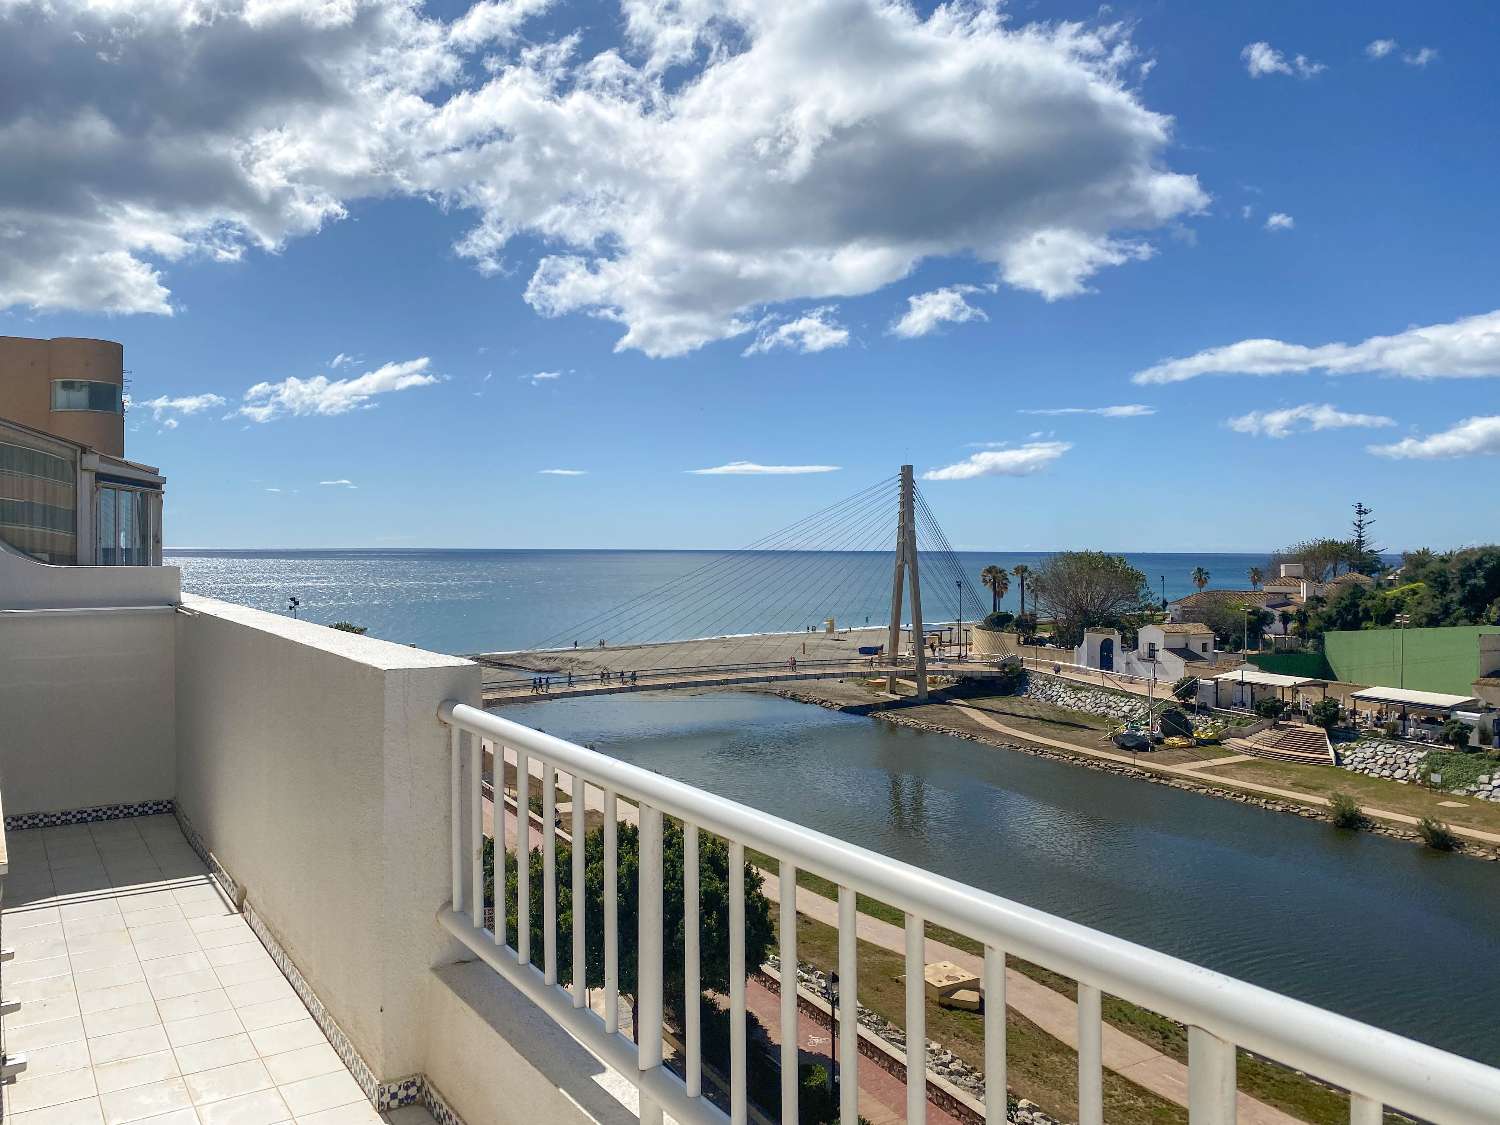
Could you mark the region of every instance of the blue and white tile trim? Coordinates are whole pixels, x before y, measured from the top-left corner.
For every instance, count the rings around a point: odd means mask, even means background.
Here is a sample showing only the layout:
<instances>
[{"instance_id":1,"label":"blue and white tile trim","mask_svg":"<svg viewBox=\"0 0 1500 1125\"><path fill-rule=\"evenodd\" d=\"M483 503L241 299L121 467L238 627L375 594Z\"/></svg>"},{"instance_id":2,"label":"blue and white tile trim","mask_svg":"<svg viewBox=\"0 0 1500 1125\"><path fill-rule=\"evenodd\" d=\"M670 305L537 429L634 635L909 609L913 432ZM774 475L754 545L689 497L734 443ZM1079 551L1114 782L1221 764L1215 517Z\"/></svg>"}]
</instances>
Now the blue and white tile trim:
<instances>
[{"instance_id":1,"label":"blue and white tile trim","mask_svg":"<svg viewBox=\"0 0 1500 1125\"><path fill-rule=\"evenodd\" d=\"M464 1125L463 1121L449 1105L436 1088L430 1083L424 1081L421 1100L423 1105L431 1115L437 1125Z\"/></svg>"},{"instance_id":2,"label":"blue and white tile trim","mask_svg":"<svg viewBox=\"0 0 1500 1125\"><path fill-rule=\"evenodd\" d=\"M174 812L174 801L169 799L133 803L104 805L64 811L27 813L6 816L4 820L5 831L11 831L104 821L151 815L168 814Z\"/></svg>"},{"instance_id":3,"label":"blue and white tile trim","mask_svg":"<svg viewBox=\"0 0 1500 1125\"><path fill-rule=\"evenodd\" d=\"M179 806L172 810L179 827L189 844L205 864L226 895L239 909L243 910L243 892L239 885L211 852L185 813Z\"/></svg>"}]
</instances>

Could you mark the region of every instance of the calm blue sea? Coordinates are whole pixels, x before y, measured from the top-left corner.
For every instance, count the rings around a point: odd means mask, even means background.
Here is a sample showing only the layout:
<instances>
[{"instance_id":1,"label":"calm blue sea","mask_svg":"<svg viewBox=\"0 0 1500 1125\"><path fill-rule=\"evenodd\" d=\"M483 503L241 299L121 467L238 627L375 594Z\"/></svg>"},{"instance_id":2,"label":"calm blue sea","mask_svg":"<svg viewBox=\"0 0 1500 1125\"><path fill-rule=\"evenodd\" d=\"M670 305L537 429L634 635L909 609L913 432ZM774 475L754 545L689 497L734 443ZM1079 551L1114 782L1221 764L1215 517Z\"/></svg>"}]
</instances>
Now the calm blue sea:
<instances>
[{"instance_id":1,"label":"calm blue sea","mask_svg":"<svg viewBox=\"0 0 1500 1125\"><path fill-rule=\"evenodd\" d=\"M468 653L609 640L613 644L692 636L802 629L833 615L841 626L880 622L888 613L892 559L890 552L767 552L722 562L726 552L578 550L168 550L166 562L182 567L184 590L283 613L291 596L300 599L302 616L327 625L344 619L367 627L372 635L446 653ZM989 611L989 596L977 577L984 566L1039 565L1044 553L964 552L956 556L958 566L983 605L966 593L959 607L956 572L936 557L923 556L924 617L928 620L970 619ZM1191 571L1201 565L1211 573L1211 587L1245 587L1249 567L1265 564L1266 554L1126 554L1147 577L1154 592L1173 598L1192 592ZM1016 610L1018 585L1014 580L1002 608ZM590 622L624 605L626 612Z\"/></svg>"}]
</instances>

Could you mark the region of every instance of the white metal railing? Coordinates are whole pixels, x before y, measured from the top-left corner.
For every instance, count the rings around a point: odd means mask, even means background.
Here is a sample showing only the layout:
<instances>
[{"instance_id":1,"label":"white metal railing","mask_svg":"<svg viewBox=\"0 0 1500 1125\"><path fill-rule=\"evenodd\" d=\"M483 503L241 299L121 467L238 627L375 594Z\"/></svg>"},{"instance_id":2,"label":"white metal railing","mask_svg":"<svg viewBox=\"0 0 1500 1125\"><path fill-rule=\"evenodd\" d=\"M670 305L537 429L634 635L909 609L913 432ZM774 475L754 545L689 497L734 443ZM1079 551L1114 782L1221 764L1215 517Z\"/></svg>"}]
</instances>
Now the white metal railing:
<instances>
[{"instance_id":1,"label":"white metal railing","mask_svg":"<svg viewBox=\"0 0 1500 1125\"><path fill-rule=\"evenodd\" d=\"M1230 1125L1236 1120L1235 1049L1243 1048L1350 1091L1351 1125L1379 1125L1385 1106L1442 1125L1500 1120L1500 1071L947 879L460 703L447 701L438 713L451 732L453 821L452 904L439 918L452 933L640 1089L640 1121L656 1125L664 1111L681 1123L747 1121L744 895L742 878L728 879L731 986L730 1111L727 1116L701 1093L702 1046L696 1003L685 1004L683 1078L663 1064L663 816L679 819L684 827L684 931L686 996L696 996L699 973L698 846L702 831L727 840L733 872L750 846L780 862L782 971L796 964L795 889L797 871L812 872L838 885L839 1038L841 1122L858 1121L858 1047L855 894L864 894L905 911L907 1075L926 1075L924 924L936 922L984 944L986 1107L990 1121L1006 1120L1004 958L1013 954L1077 981L1079 1125L1103 1125L1101 995L1115 995L1189 1027L1189 1116L1194 1125ZM581 970L568 991L557 984L554 803L559 771L572 777L572 839L582 841L587 788L602 790L604 865L604 1016L587 1009ZM484 749L494 752L495 793L502 791L506 750L516 755L516 855L528 858L534 846L528 808L531 759L541 762L544 968L530 964L531 901L524 865L519 872L513 916L504 898L505 801L493 803L496 883L493 931L485 929L481 774ZM635 806L639 824L638 1047L620 1032L615 828L622 800ZM907 1122L926 1122L926 1083L908 1081ZM781 1120L797 1121L797 1082L791 1077L781 1083ZM573 966L583 966L584 910L573 910ZM575 847L571 878L576 903L584 900L582 845ZM782 1026L796 1026L796 989L782 987ZM506 945L506 921L516 920L517 946ZM795 1052L782 1054L795 1077Z\"/></svg>"}]
</instances>

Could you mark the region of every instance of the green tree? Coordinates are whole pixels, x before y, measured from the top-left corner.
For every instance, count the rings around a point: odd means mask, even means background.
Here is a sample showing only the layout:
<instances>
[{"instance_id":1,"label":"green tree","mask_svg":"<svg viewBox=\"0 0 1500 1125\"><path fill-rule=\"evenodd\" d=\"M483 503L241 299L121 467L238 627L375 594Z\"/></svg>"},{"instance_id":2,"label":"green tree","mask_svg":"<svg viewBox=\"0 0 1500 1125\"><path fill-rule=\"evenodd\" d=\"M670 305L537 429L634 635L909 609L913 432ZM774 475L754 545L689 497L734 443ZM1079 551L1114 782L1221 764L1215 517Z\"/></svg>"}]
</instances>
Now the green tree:
<instances>
[{"instance_id":1,"label":"green tree","mask_svg":"<svg viewBox=\"0 0 1500 1125\"><path fill-rule=\"evenodd\" d=\"M996 565L988 565L981 572L981 579L984 585L989 588L992 594L992 614L999 612L999 603L1008 590L1009 578L1004 568Z\"/></svg>"},{"instance_id":2,"label":"green tree","mask_svg":"<svg viewBox=\"0 0 1500 1125\"><path fill-rule=\"evenodd\" d=\"M1330 730L1338 725L1342 717L1342 710L1337 700L1330 698L1324 698L1314 703L1309 710L1309 717L1313 724L1326 730Z\"/></svg>"},{"instance_id":3,"label":"green tree","mask_svg":"<svg viewBox=\"0 0 1500 1125\"><path fill-rule=\"evenodd\" d=\"M1248 577L1253 589L1259 589L1264 579L1264 573L1262 567L1250 567L1248 573Z\"/></svg>"},{"instance_id":4,"label":"green tree","mask_svg":"<svg viewBox=\"0 0 1500 1125\"><path fill-rule=\"evenodd\" d=\"M1064 645L1078 645L1086 628L1119 628L1149 597L1145 576L1121 556L1092 551L1072 551L1053 554L1031 575L1034 595L1052 616L1056 625L1055 640Z\"/></svg>"},{"instance_id":5,"label":"green tree","mask_svg":"<svg viewBox=\"0 0 1500 1125\"><path fill-rule=\"evenodd\" d=\"M346 621L334 622L330 627L333 629L359 635L367 634L368 627L359 625Z\"/></svg>"},{"instance_id":6,"label":"green tree","mask_svg":"<svg viewBox=\"0 0 1500 1125\"><path fill-rule=\"evenodd\" d=\"M1024 564L1017 564L1012 568L1011 573L1019 581L1019 610L1018 617L1024 618L1026 614L1026 581L1031 572L1029 567Z\"/></svg>"},{"instance_id":7,"label":"green tree","mask_svg":"<svg viewBox=\"0 0 1500 1125\"><path fill-rule=\"evenodd\" d=\"M727 993L730 987L728 906L729 848L719 837L699 834L701 985L706 990ZM683 894L684 849L682 828L669 820L663 825L664 1004L679 1029L685 1009L684 985ZM619 989L636 1003L639 858L639 831L637 825L621 823L617 839L617 897ZM586 984L591 988L604 986L604 848L602 825L585 835L585 933ZM770 905L762 891L762 876L747 863L743 869L746 914L745 941L747 967L762 965L774 942ZM571 846L559 839L556 848L557 896L557 980L567 986L573 979L571 930L574 905L571 872ZM529 867L531 915L530 957L533 964L543 966L543 858L540 848L530 851ZM515 904L517 885L517 868L512 855L505 864L506 904ZM493 905L488 888L493 886L493 840L485 840L486 905ZM513 905L507 906L507 942L514 948L517 934Z\"/></svg>"},{"instance_id":8,"label":"green tree","mask_svg":"<svg viewBox=\"0 0 1500 1125\"><path fill-rule=\"evenodd\" d=\"M1217 647L1233 651L1242 648L1247 638L1258 640L1272 620L1272 615L1258 607L1246 604L1233 591L1210 591L1198 599L1192 611L1193 618L1206 626L1214 633Z\"/></svg>"},{"instance_id":9,"label":"green tree","mask_svg":"<svg viewBox=\"0 0 1500 1125\"><path fill-rule=\"evenodd\" d=\"M1200 592L1206 588L1212 575L1202 566L1197 566L1192 572L1190 577L1194 584Z\"/></svg>"}]
</instances>

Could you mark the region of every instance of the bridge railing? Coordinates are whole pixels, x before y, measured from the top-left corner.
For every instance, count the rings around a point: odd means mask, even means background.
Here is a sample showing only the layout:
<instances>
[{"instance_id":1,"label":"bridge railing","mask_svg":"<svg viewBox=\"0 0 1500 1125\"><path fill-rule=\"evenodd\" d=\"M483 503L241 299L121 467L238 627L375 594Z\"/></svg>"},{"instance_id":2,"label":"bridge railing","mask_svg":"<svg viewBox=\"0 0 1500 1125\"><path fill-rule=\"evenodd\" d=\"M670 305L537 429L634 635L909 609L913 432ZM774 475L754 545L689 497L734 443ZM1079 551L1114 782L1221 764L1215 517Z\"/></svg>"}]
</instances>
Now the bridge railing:
<instances>
[{"instance_id":1,"label":"bridge railing","mask_svg":"<svg viewBox=\"0 0 1500 1125\"><path fill-rule=\"evenodd\" d=\"M639 680L673 680L694 675L704 675L765 672L790 669L788 659L771 661L730 663L714 665L691 665L637 669L616 669L608 672L609 682L618 682L622 670L627 677L634 673ZM911 656L902 656L893 661L882 655L874 658L857 656L839 659L796 659L795 671L837 668L855 670L862 665L880 669L911 663ZM485 690L491 690L527 687L535 677L549 677L555 681L567 675L568 669L557 671L539 670L532 674L510 679L485 681ZM574 686L586 686L594 682L602 682L599 672L573 672Z\"/></svg>"},{"instance_id":2,"label":"bridge railing","mask_svg":"<svg viewBox=\"0 0 1500 1125\"><path fill-rule=\"evenodd\" d=\"M799 870L822 876L838 887L838 1045L841 1122L858 1121L857 893L897 907L905 913L905 1025L908 1076L926 1075L924 925L932 921L983 943L985 1101L990 1122L1006 1120L1006 955L1017 955L1077 981L1078 1125L1103 1123L1101 997L1107 992L1178 1021L1189 1028L1189 1116L1194 1125L1230 1125L1236 1120L1236 1047L1243 1048L1349 1090L1352 1125L1380 1125L1385 1105L1440 1125L1492 1121L1500 1101L1500 1072L956 882L451 700L438 713L450 729L452 784L452 900L440 920L456 937L640 1090L640 1120L655 1125L664 1111L683 1124L747 1121L746 965L744 880L727 879L731 1025L729 1116L702 1095L702 1033L696 1003L686 1003L677 1070L663 1061L666 927L679 925L664 912L663 821L670 817L683 826L683 995L700 993L700 841L705 832L727 841L731 872L741 869L748 847L773 856L780 863L780 962L785 973L797 964L796 880ZM597 791L603 810L603 1015L591 1012L582 973L565 988L559 979L558 940L571 941L571 966L586 964L588 911L573 909L571 934L558 934L558 887L568 879L576 903L586 896L584 847L573 848L570 874L557 871L555 795L561 773L570 778L572 839L583 839L589 790ZM541 904L533 902L530 879L517 878L515 902L508 902L497 848L495 885L485 885L482 778L486 749L500 777L508 751L516 757L517 810L528 810L532 760L541 768L540 842L526 813L513 814L517 857L541 848ZM617 822L633 814L639 825L637 933L619 934ZM781 1121L797 1121L797 991L781 990ZM620 1033L620 950L626 942L635 949L638 1044ZM907 1122L926 1121L926 1083L907 1081ZM494 839L507 839L504 802L493 806ZM540 951L530 945L536 910L542 915ZM494 892L493 929L486 929L485 898ZM507 922L514 923L515 943L507 941Z\"/></svg>"}]
</instances>

